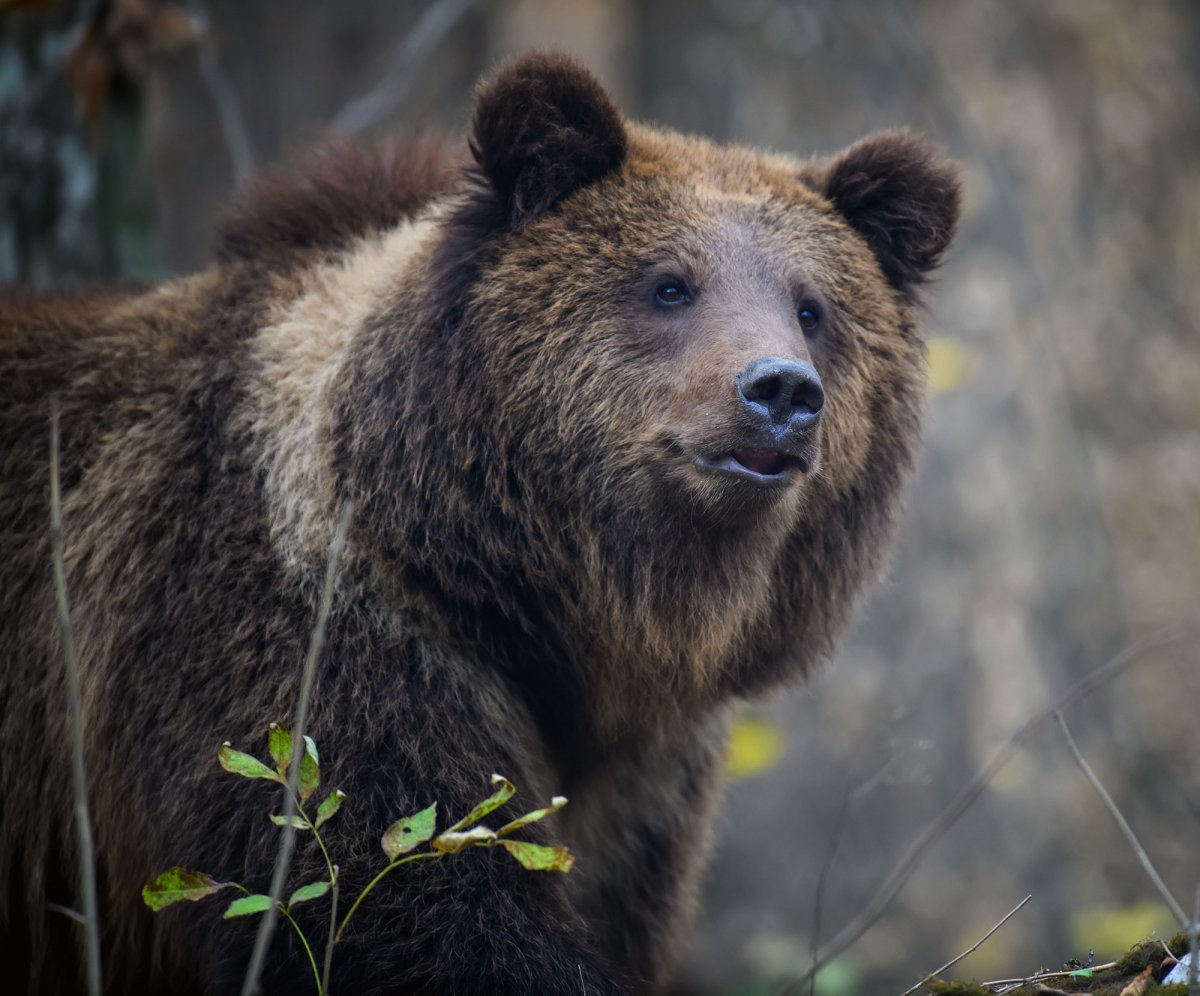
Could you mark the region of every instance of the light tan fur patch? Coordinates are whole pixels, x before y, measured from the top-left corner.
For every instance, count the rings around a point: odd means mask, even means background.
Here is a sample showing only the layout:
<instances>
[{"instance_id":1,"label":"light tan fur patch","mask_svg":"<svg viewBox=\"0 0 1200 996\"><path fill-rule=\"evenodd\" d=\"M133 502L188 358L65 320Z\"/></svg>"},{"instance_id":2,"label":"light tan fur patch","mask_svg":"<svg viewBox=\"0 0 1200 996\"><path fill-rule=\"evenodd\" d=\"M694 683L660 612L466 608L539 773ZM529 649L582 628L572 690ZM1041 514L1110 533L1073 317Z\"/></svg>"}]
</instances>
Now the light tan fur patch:
<instances>
[{"instance_id":1,"label":"light tan fur patch","mask_svg":"<svg viewBox=\"0 0 1200 996\"><path fill-rule=\"evenodd\" d=\"M406 268L435 225L429 216L360 241L348 252L303 274L300 294L278 308L270 323L256 335L252 350L253 366L247 426L260 441L259 469L265 471L270 535L289 570L325 562L338 514L332 479L332 453L329 432L332 409L330 390L356 334L388 298L393 288L404 281Z\"/></svg>"}]
</instances>

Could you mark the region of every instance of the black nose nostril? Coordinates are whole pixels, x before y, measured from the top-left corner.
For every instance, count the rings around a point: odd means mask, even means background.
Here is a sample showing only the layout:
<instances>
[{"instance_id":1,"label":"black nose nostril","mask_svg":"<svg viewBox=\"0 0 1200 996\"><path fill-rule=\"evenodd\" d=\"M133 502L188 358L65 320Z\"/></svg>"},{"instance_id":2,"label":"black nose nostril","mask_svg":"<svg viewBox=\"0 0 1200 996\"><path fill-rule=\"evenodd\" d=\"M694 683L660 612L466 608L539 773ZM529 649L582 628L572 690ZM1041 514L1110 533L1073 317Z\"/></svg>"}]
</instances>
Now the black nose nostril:
<instances>
[{"instance_id":1,"label":"black nose nostril","mask_svg":"<svg viewBox=\"0 0 1200 996\"><path fill-rule=\"evenodd\" d=\"M737 389L747 406L767 411L773 421L783 424L803 416L810 418L819 415L824 404L824 391L818 374L810 363L773 357L765 357L754 361L736 378Z\"/></svg>"},{"instance_id":2,"label":"black nose nostril","mask_svg":"<svg viewBox=\"0 0 1200 996\"><path fill-rule=\"evenodd\" d=\"M824 393L820 381L810 380L804 380L795 386L792 394L791 403L794 408L804 408L813 413L817 413L822 409L824 402Z\"/></svg>"},{"instance_id":3,"label":"black nose nostril","mask_svg":"<svg viewBox=\"0 0 1200 996\"><path fill-rule=\"evenodd\" d=\"M747 400L759 400L769 403L781 394L779 379L773 376L769 376L749 383L744 391L744 395Z\"/></svg>"}]
</instances>

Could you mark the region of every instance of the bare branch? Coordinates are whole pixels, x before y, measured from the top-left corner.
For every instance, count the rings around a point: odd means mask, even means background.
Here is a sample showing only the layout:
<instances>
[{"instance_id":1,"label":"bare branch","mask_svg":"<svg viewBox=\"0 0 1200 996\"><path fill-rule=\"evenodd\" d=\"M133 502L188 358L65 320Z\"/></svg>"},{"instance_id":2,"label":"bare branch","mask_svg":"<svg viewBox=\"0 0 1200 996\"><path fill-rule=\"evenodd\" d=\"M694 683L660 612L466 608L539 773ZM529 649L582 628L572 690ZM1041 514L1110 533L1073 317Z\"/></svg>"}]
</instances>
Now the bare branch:
<instances>
[{"instance_id":1,"label":"bare branch","mask_svg":"<svg viewBox=\"0 0 1200 996\"><path fill-rule=\"evenodd\" d=\"M908 751L907 747L891 753L883 765L856 787L852 787L848 780L835 818L826 853L818 875L814 901L813 919L810 934L810 963L816 962L818 953L824 897L828 878L839 848L850 806L857 802L879 785L895 765ZM815 996L816 977L815 972L810 979L809 996Z\"/></svg>"},{"instance_id":2,"label":"bare branch","mask_svg":"<svg viewBox=\"0 0 1200 996\"><path fill-rule=\"evenodd\" d=\"M802 976L785 984L779 991L779 996L799 996L805 984L823 967L857 941L884 913L916 869L930 848L974 803L1022 745L1032 737L1054 713L1084 698L1125 669L1151 652L1177 643L1183 636L1176 628L1169 628L1146 634L1107 662L1073 684L1057 701L1041 711L1013 734L976 777L963 787L907 849L864 909L857 915L822 949L818 958Z\"/></svg>"},{"instance_id":3,"label":"bare branch","mask_svg":"<svg viewBox=\"0 0 1200 996\"><path fill-rule=\"evenodd\" d=\"M218 50L211 13L205 0L191 0L191 8L197 31L197 62L201 77L213 100L222 134L234 174L235 184L240 187L253 172L255 161L249 132L238 95L224 70Z\"/></svg>"},{"instance_id":4,"label":"bare branch","mask_svg":"<svg viewBox=\"0 0 1200 996\"><path fill-rule=\"evenodd\" d=\"M1057 709L1054 714L1074 759L1101 799L1120 828L1148 876L1173 914L1185 930L1190 927L1189 919L1181 906L1172 895L1127 821L1088 763L1079 750L1061 711Z\"/></svg>"},{"instance_id":5,"label":"bare branch","mask_svg":"<svg viewBox=\"0 0 1200 996\"><path fill-rule=\"evenodd\" d=\"M824 896L828 875L836 856L842 835L847 814L853 793L849 784L847 784L839 806L825 856L819 871L815 893L812 925L810 933L810 963L817 962ZM814 972L809 981L809 996L815 996L816 975Z\"/></svg>"},{"instance_id":6,"label":"bare branch","mask_svg":"<svg viewBox=\"0 0 1200 996\"><path fill-rule=\"evenodd\" d=\"M971 947L961 953L942 966L930 973L903 993L902 996L910 996L931 980L939 975L975 951L1027 903L1032 899L1032 895L1028 895L989 930Z\"/></svg>"},{"instance_id":7,"label":"bare branch","mask_svg":"<svg viewBox=\"0 0 1200 996\"><path fill-rule=\"evenodd\" d=\"M316 673L316 666L323 649L328 621L330 616L338 563L344 548L353 509L348 501L344 506L331 546L317 619L311 635L307 656L304 663L295 716L292 727L293 749L283 801L283 827L278 855L274 867L270 890L271 905L263 914L256 937L249 967L241 990L242 996L255 996L259 991L259 980L290 867L295 837L294 819L297 805L300 763L305 751L304 729Z\"/></svg>"},{"instance_id":8,"label":"bare branch","mask_svg":"<svg viewBox=\"0 0 1200 996\"><path fill-rule=\"evenodd\" d=\"M349 135L357 134L392 116L402 104L428 58L442 39L475 4L477 0L437 0L429 5L398 48L390 66L380 81L367 93L347 103L332 120L333 130Z\"/></svg>"},{"instance_id":9,"label":"bare branch","mask_svg":"<svg viewBox=\"0 0 1200 996\"><path fill-rule=\"evenodd\" d=\"M1071 969L1064 969L1052 971L1042 971L1026 977L991 980L980 983L984 988L996 988L996 993L1006 993L1036 983L1049 979L1069 977L1077 970ZM1088 966L1093 973L1102 971L1115 967L1116 961Z\"/></svg>"},{"instance_id":10,"label":"bare branch","mask_svg":"<svg viewBox=\"0 0 1200 996\"><path fill-rule=\"evenodd\" d=\"M50 538L54 583L65 671L75 816L78 843L86 955L86 975L89 996L100 996L102 988L100 937L94 851L87 795L81 692L77 653L70 614L65 572L59 465L60 437L58 400L51 399L50 464Z\"/></svg>"}]
</instances>

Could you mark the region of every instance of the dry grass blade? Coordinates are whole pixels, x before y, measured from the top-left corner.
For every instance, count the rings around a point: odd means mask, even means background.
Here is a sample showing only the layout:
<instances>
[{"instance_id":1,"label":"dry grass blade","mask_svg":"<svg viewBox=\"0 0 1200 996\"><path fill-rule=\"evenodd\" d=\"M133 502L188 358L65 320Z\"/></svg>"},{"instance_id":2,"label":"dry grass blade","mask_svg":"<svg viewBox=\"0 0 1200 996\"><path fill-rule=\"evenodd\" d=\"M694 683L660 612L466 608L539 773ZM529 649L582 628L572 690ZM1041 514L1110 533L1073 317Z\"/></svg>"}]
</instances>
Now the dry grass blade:
<instances>
[{"instance_id":1,"label":"dry grass blade","mask_svg":"<svg viewBox=\"0 0 1200 996\"><path fill-rule=\"evenodd\" d=\"M318 662L323 649L328 621L331 613L333 593L338 567L352 515L352 505L348 501L344 506L331 546L317 619L312 632L302 675L295 716L292 726L293 748L283 806L283 830L270 888L271 904L262 917L242 990L242 996L252 996L259 991L259 981L290 866L295 837L294 821L301 760L305 750L304 729Z\"/></svg>"},{"instance_id":2,"label":"dry grass blade","mask_svg":"<svg viewBox=\"0 0 1200 996\"><path fill-rule=\"evenodd\" d=\"M1111 797L1080 752L1061 711L1055 710L1055 716L1074 759L1115 820L1146 872L1170 910L1185 930L1189 928L1189 920L1182 907L1172 895L1138 839Z\"/></svg>"},{"instance_id":3,"label":"dry grass blade","mask_svg":"<svg viewBox=\"0 0 1200 996\"><path fill-rule=\"evenodd\" d=\"M927 975L917 983L904 992L901 996L910 996L920 990L922 986L974 952L1026 904L1032 899L1032 895L1028 895L983 935L974 945L962 952L940 967Z\"/></svg>"},{"instance_id":4,"label":"dry grass blade","mask_svg":"<svg viewBox=\"0 0 1200 996\"><path fill-rule=\"evenodd\" d=\"M213 100L219 124L234 175L236 185L241 186L254 170L254 158L250 135L238 96L223 68L213 30L212 16L204 0L192 0L192 9L202 31L197 46L197 62L201 77Z\"/></svg>"},{"instance_id":5,"label":"dry grass blade","mask_svg":"<svg viewBox=\"0 0 1200 996\"><path fill-rule=\"evenodd\" d=\"M88 803L83 736L81 693L77 654L70 614L65 572L59 465L60 441L59 412L57 402L51 401L50 465L50 536L54 583L65 670L75 816L78 843L85 937L86 977L89 996L100 996L102 985L99 924L94 851Z\"/></svg>"}]
</instances>

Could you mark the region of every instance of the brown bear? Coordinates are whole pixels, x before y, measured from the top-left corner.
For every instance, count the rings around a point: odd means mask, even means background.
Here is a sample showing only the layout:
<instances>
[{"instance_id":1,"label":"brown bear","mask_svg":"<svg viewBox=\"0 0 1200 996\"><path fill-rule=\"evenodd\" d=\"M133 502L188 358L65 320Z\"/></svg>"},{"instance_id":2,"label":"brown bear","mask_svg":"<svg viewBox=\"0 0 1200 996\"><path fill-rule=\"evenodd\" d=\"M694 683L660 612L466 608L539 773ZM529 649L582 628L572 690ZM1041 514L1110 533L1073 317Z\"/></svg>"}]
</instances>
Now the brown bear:
<instances>
[{"instance_id":1,"label":"brown bear","mask_svg":"<svg viewBox=\"0 0 1200 996\"><path fill-rule=\"evenodd\" d=\"M0 926L9 991L78 992L83 930L58 908L77 905L78 886L63 675L48 544L49 399L61 409L65 563L78 645L107 992L231 993L240 984L254 932L252 918L224 923L203 903L152 915L139 894L153 875L177 863L266 887L280 832L265 817L262 785L224 776L213 763L219 743L260 744L267 722L290 718L334 528L346 501L355 507L307 728L321 748L325 779L350 795L328 834L350 896L380 867L379 837L389 822L437 801L443 814L464 813L500 771L522 789L508 810L563 792L571 805L526 832L531 841L568 845L578 860L570 875L527 872L496 848L405 867L375 891L338 947L331 987L337 993L617 993L657 991L669 977L704 868L732 704L801 676L830 651L861 589L878 571L917 444L924 382L916 296L952 237L960 204L956 170L919 138L879 133L835 156L807 162L627 123L589 72L564 56L534 55L509 64L480 88L467 147L427 140L385 150L332 149L302 172L265 175L227 222L217 265L160 287L41 297L8 291L0 309ZM265 976L267 992L307 992L313 979L289 932L278 929ZM319 859L300 841L295 881L321 877Z\"/></svg>"}]
</instances>

